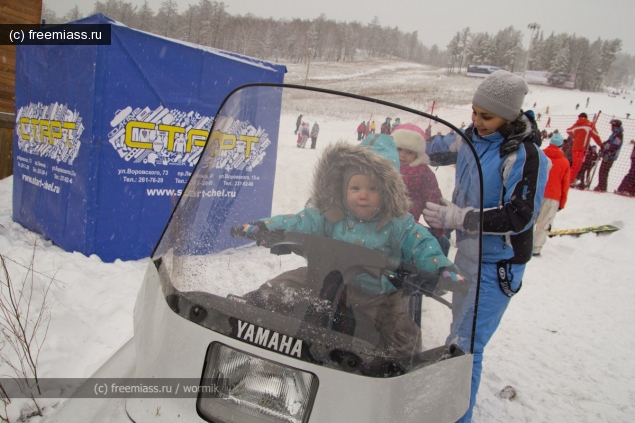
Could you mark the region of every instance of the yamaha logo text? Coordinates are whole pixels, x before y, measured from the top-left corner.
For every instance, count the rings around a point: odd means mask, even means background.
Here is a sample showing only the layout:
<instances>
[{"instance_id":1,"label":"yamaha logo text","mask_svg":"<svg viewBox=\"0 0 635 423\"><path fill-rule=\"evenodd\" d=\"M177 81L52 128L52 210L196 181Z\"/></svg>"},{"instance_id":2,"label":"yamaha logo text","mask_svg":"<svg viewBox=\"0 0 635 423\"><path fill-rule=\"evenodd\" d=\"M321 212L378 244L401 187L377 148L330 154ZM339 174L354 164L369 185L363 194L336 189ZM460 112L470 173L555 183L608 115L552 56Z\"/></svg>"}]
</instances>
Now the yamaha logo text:
<instances>
[{"instance_id":1,"label":"yamaha logo text","mask_svg":"<svg viewBox=\"0 0 635 423\"><path fill-rule=\"evenodd\" d=\"M301 358L303 341L289 336L280 334L274 331L260 327L237 319L237 330L236 337L244 341L278 352L294 357Z\"/></svg>"}]
</instances>

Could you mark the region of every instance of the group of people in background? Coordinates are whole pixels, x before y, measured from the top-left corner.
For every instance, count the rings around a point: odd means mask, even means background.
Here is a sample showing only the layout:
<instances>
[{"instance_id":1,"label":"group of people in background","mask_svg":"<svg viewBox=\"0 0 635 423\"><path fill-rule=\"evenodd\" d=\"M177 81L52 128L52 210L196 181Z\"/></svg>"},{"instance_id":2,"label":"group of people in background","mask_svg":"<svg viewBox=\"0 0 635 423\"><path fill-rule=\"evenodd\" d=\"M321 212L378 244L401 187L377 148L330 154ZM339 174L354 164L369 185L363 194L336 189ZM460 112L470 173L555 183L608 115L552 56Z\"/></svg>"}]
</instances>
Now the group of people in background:
<instances>
[{"instance_id":1,"label":"group of people in background","mask_svg":"<svg viewBox=\"0 0 635 423\"><path fill-rule=\"evenodd\" d=\"M371 119L367 121L362 121L358 126L356 130L357 136L357 140L361 141L370 134L376 134L376 128L375 121ZM381 124L380 129L380 133L383 134L390 135L396 127L400 126L400 118L396 118L393 123L391 117L387 117L385 121Z\"/></svg>"},{"instance_id":2,"label":"group of people in background","mask_svg":"<svg viewBox=\"0 0 635 423\"><path fill-rule=\"evenodd\" d=\"M623 144L624 132L621 119L614 119L610 120L611 130L611 135L603 142L593 122L589 120L586 113L580 113L574 125L567 129L568 139L563 148L566 156L570 155L571 170L570 175L570 186L580 189L586 189L591 181L592 176L591 172L595 168L597 161L602 160L598 172L598 184L593 190L599 192L606 192L609 174L612 167L618 156ZM629 171L616 191L617 194L635 195L635 188ZM597 145L589 145L592 140Z\"/></svg>"},{"instance_id":3,"label":"group of people in background","mask_svg":"<svg viewBox=\"0 0 635 423\"><path fill-rule=\"evenodd\" d=\"M297 148L305 148L306 145L309 138L311 139L311 144L310 148L315 149L320 129L319 124L315 121L313 125L309 130L309 122L302 120L303 116L301 113L296 120L296 128L294 134L298 135L297 142Z\"/></svg>"},{"instance_id":4,"label":"group of people in background","mask_svg":"<svg viewBox=\"0 0 635 423\"><path fill-rule=\"evenodd\" d=\"M598 184L593 190L597 192L606 192L609 173L616 159L623 144L624 131L621 120L615 119L610 120L611 130L611 135L603 142L593 122L589 120L586 113L580 113L574 125L567 129L568 138L566 140L556 131L550 135L550 145L543 151L550 159L552 164L547 185L545 191L545 198L537 218L534 243L533 256L539 256L555 218L557 212L564 209L567 200L569 187L586 189L590 183L593 176L592 172L599 160L601 160L598 176ZM631 153L631 163L629 171L623 178L615 193L628 196L635 196L635 147ZM635 140L631 140L631 144L635 144ZM592 141L597 145L589 145Z\"/></svg>"},{"instance_id":5,"label":"group of people in background","mask_svg":"<svg viewBox=\"0 0 635 423\"><path fill-rule=\"evenodd\" d=\"M540 256L542 248L545 243L557 212L565 208L570 187L581 189L587 188L592 178L592 171L600 158L602 162L599 169L598 184L593 190L599 192L606 192L609 173L618 155L623 143L623 131L622 122L618 119L610 120L611 134L607 140L603 142L593 122L589 120L586 113L580 113L574 125L567 129L568 137L566 141L556 130L550 137L550 144L544 151L551 161L551 167L542 205L536 221L533 255ZM631 168L616 191L617 194L635 196L635 149L631 156ZM589 145L592 140L597 145Z\"/></svg>"}]
</instances>

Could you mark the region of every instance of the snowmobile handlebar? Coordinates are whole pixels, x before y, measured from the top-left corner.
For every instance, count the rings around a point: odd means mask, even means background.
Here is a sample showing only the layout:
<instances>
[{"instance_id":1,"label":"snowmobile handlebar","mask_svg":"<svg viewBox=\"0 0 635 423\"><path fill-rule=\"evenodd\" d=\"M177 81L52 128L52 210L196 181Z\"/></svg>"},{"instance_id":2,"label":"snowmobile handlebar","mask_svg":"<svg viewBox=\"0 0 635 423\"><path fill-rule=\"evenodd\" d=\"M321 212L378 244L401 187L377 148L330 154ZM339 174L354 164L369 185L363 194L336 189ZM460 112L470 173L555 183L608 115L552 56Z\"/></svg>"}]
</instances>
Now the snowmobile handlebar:
<instances>
[{"instance_id":1,"label":"snowmobile handlebar","mask_svg":"<svg viewBox=\"0 0 635 423\"><path fill-rule=\"evenodd\" d=\"M397 289L401 289L410 295L421 294L431 297L451 308L451 304L442 298L435 294L435 292L450 291L466 295L470 286L469 282L460 276L444 268L439 274L424 271L412 264L391 262L384 253L358 246L348 246L347 251L356 248L368 253L372 252L373 257L361 263L362 254L357 254L360 263L356 263L358 270L364 267L366 273L385 276ZM271 252L278 255L294 253L309 259L310 251L302 246L315 236L303 233L301 237L287 236L292 234L281 229L269 230L259 221L254 225L250 225L250 231L245 231L245 225L231 227L231 235L236 238L243 238L255 240L257 245L271 248ZM339 243L343 241L331 240ZM368 272L369 268L375 270ZM334 250L329 250L332 254Z\"/></svg>"},{"instance_id":2,"label":"snowmobile handlebar","mask_svg":"<svg viewBox=\"0 0 635 423\"><path fill-rule=\"evenodd\" d=\"M284 241L285 236L285 232L283 229L279 229L272 231L268 230L264 225L259 222L255 225L249 225L259 229L248 232L244 230L244 225L233 226L230 231L230 235L235 238L243 238L252 240L256 242L258 246L270 247L280 242Z\"/></svg>"},{"instance_id":3,"label":"snowmobile handlebar","mask_svg":"<svg viewBox=\"0 0 635 423\"><path fill-rule=\"evenodd\" d=\"M451 308L450 304L442 298L436 295L435 292L439 292L450 291L466 295L469 290L470 284L466 279L444 268L437 274L419 269L414 265L406 263L400 263L396 268L395 272L397 276L386 274L392 284L399 289L403 290L409 294L422 294L433 298Z\"/></svg>"}]
</instances>

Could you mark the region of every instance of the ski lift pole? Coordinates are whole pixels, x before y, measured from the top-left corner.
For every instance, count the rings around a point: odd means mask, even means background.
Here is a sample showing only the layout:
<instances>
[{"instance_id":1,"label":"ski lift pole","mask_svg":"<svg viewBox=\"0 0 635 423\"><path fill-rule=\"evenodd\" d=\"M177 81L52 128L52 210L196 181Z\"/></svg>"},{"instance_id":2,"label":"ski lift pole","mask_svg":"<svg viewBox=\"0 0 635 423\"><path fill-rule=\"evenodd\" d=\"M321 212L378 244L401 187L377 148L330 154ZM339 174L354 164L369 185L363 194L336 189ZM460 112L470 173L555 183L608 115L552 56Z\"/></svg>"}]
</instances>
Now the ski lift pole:
<instances>
[{"instance_id":1,"label":"ski lift pole","mask_svg":"<svg viewBox=\"0 0 635 423\"><path fill-rule=\"evenodd\" d=\"M308 80L309 71L311 60L311 58L313 50L312 48L307 48L307 65L304 84L306 87Z\"/></svg>"},{"instance_id":2,"label":"ski lift pole","mask_svg":"<svg viewBox=\"0 0 635 423\"><path fill-rule=\"evenodd\" d=\"M431 125L432 120L430 117L428 124L428 126L426 130L426 133L428 137L428 139L431 138L431 134L432 130ZM431 108L430 115L434 115L435 101L433 101Z\"/></svg>"},{"instance_id":3,"label":"ski lift pole","mask_svg":"<svg viewBox=\"0 0 635 423\"><path fill-rule=\"evenodd\" d=\"M591 173L589 177L584 181L585 185L585 190L589 190L591 182L593 179L595 175L597 167L600 161L599 158L598 159L594 165Z\"/></svg>"}]
</instances>

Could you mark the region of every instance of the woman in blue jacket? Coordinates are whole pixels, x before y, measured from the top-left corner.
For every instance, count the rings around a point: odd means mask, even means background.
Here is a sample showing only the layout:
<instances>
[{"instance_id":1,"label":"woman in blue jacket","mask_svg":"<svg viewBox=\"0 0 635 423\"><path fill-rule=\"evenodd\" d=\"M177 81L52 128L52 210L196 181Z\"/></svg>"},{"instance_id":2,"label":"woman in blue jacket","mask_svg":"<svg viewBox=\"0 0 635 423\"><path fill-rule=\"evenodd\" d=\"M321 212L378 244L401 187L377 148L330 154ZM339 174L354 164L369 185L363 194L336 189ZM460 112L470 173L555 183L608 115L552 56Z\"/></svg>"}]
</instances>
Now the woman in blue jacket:
<instances>
[{"instance_id":1,"label":"woman in blue jacket","mask_svg":"<svg viewBox=\"0 0 635 423\"><path fill-rule=\"evenodd\" d=\"M460 422L470 422L481 376L483 349L497 328L512 296L520 289L526 264L532 256L533 238L533 224L540 208L548 175L549 160L540 149L541 138L532 112L522 113L521 106L529 87L522 78L503 70L499 70L488 76L480 85L473 97L472 125L464 131L478 155L483 175L483 215L479 214L480 182L471 176L479 173L467 170L475 164L468 146L455 134L434 137L429 143L427 151L433 163L443 164L456 163L456 185L451 203L446 201L444 206L428 202L423 214L430 227L456 229L458 251L455 262L464 276L475 278L478 273L478 255L472 252L467 241L474 238L482 221L483 232L480 288L478 292L478 308L473 350L473 368L470 407ZM453 295L453 313L452 336L461 347L469 349L476 291L475 283L467 296Z\"/></svg>"}]
</instances>

